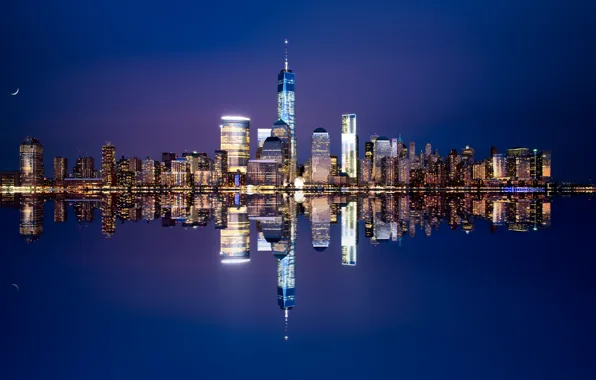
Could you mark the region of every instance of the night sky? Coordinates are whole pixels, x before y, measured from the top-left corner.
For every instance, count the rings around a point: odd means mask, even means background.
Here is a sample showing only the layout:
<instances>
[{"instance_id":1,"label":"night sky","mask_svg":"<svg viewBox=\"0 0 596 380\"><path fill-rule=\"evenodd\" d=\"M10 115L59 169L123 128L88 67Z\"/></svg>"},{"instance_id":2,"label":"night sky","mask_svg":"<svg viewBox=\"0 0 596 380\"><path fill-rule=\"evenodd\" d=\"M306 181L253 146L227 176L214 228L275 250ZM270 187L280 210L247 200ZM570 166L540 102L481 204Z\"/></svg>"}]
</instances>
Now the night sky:
<instances>
[{"instance_id":1,"label":"night sky","mask_svg":"<svg viewBox=\"0 0 596 380\"><path fill-rule=\"evenodd\" d=\"M480 159L487 156L491 143L501 150L515 146L550 149L553 153L553 175L558 179L585 182L596 174L589 149L593 147L596 105L596 3L592 1L515 1L511 0L485 1L312 1L282 2L234 1L217 2L183 1L167 2L106 0L92 4L71 0L57 2L21 0L3 4L1 19L2 60L0 74L0 169L18 169L18 144L27 134L39 138L46 148L46 175L51 176L51 158L58 154L73 160L79 154L89 153L99 162L101 145L108 139L116 145L118 155L159 158L162 151L198 150L210 153L219 148L219 117L230 113L251 117L253 148L256 144L256 128L271 126L276 119L276 75L283 66L283 40L288 37L290 67L296 74L296 117L300 161L308 157L311 130L322 126L331 133L332 154L340 154L341 113L357 113L361 148L371 132L392 137L401 132L405 142L416 141L418 151L427 140L445 156L450 148L474 147ZM22 90L17 97L8 95L18 87Z\"/></svg>"}]
</instances>

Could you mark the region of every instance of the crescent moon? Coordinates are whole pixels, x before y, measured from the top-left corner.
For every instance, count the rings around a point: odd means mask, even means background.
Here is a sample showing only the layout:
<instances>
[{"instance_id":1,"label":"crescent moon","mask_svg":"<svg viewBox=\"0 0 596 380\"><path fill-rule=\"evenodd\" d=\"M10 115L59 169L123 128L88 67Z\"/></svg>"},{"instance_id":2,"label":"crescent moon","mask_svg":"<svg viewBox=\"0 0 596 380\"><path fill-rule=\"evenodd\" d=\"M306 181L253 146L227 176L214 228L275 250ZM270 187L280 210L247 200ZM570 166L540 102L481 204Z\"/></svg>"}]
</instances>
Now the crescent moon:
<instances>
[{"instance_id":1,"label":"crescent moon","mask_svg":"<svg viewBox=\"0 0 596 380\"><path fill-rule=\"evenodd\" d=\"M16 284L12 284L12 286L14 286L17 290L18 292L20 290L18 285Z\"/></svg>"},{"instance_id":2,"label":"crescent moon","mask_svg":"<svg viewBox=\"0 0 596 380\"><path fill-rule=\"evenodd\" d=\"M9 93L13 96L14 96L18 94L19 92L19 88L17 88L17 90L13 93Z\"/></svg>"}]
</instances>

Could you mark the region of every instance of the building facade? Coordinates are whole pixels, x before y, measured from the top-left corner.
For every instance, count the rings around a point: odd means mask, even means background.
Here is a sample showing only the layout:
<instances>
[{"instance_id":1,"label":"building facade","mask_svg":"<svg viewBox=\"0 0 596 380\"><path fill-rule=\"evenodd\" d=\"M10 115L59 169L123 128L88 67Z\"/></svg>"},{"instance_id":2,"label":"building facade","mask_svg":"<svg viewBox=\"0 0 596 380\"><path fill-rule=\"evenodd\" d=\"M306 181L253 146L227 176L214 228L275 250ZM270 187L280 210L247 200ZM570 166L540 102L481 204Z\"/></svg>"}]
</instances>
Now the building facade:
<instances>
[{"instance_id":1,"label":"building facade","mask_svg":"<svg viewBox=\"0 0 596 380\"><path fill-rule=\"evenodd\" d=\"M67 159L60 156L56 156L53 161L54 171L53 178L54 176L54 184L57 186L64 186L64 180L67 175Z\"/></svg>"},{"instance_id":2,"label":"building facade","mask_svg":"<svg viewBox=\"0 0 596 380\"><path fill-rule=\"evenodd\" d=\"M102 156L101 167L102 183L107 186L111 186L116 185L117 180L116 177L116 148L109 142L102 146Z\"/></svg>"},{"instance_id":3,"label":"building facade","mask_svg":"<svg viewBox=\"0 0 596 380\"><path fill-rule=\"evenodd\" d=\"M242 116L223 116L221 119L220 131L221 135L221 140L220 149L227 151L227 168L228 172L234 172L246 173L247 169L248 161L250 157L250 119Z\"/></svg>"},{"instance_id":4,"label":"building facade","mask_svg":"<svg viewBox=\"0 0 596 380\"><path fill-rule=\"evenodd\" d=\"M26 137L21 144L19 149L20 155L20 174L21 186L41 186L44 182L44 171L43 152L44 150L42 145L37 139L30 137Z\"/></svg>"},{"instance_id":5,"label":"building facade","mask_svg":"<svg viewBox=\"0 0 596 380\"><path fill-rule=\"evenodd\" d=\"M342 117L342 172L346 173L352 181L357 182L358 174L357 170L358 166L358 155L356 114L344 114Z\"/></svg>"},{"instance_id":6,"label":"building facade","mask_svg":"<svg viewBox=\"0 0 596 380\"><path fill-rule=\"evenodd\" d=\"M328 184L331 170L330 145L330 140L328 132L322 128L318 128L313 131L311 142L311 182L317 184Z\"/></svg>"}]
</instances>

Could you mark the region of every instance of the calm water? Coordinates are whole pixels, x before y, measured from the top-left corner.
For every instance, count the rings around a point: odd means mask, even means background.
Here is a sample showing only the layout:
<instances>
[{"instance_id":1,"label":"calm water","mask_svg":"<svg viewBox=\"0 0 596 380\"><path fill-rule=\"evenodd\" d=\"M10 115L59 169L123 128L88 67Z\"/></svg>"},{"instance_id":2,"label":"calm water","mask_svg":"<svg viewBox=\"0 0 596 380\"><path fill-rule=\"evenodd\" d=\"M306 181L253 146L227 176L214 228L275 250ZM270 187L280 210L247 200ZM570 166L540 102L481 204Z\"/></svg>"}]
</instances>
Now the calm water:
<instances>
[{"instance_id":1,"label":"calm water","mask_svg":"<svg viewBox=\"0 0 596 380\"><path fill-rule=\"evenodd\" d=\"M242 378L506 379L595 379L596 301L594 230L595 202L586 197L557 198L443 197L312 198L308 197L206 196L191 198L185 196L137 197L128 195L93 199L67 199L3 198L0 210L0 228L2 240L0 298L3 353L0 359L0 379L91 379L182 378L205 379Z\"/></svg>"}]
</instances>

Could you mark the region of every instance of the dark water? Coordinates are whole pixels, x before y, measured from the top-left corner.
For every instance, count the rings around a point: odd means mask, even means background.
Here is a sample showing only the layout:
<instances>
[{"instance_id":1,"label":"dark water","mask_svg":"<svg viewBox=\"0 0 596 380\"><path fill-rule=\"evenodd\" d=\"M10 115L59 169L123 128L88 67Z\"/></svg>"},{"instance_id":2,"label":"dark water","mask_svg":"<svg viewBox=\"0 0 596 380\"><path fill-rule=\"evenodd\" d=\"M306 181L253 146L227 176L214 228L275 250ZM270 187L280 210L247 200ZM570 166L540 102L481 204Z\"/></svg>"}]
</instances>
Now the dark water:
<instances>
[{"instance_id":1,"label":"dark water","mask_svg":"<svg viewBox=\"0 0 596 380\"><path fill-rule=\"evenodd\" d=\"M550 198L528 196L519 198L456 196L451 197L301 198L242 196L186 196L138 197L128 195L84 200L76 199L2 198L1 218L0 291L3 352L0 361L0 379L93 379L182 378L205 379L241 378L448 379L595 379L596 304L594 230L595 202L586 197Z\"/></svg>"}]
</instances>

